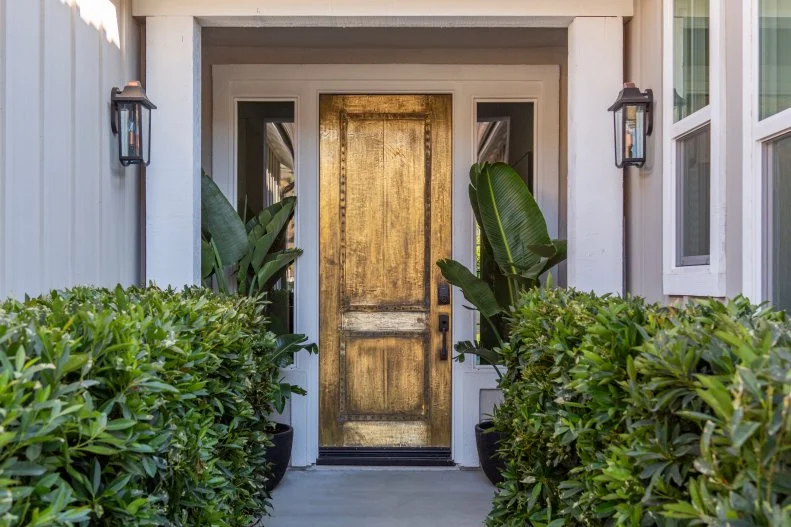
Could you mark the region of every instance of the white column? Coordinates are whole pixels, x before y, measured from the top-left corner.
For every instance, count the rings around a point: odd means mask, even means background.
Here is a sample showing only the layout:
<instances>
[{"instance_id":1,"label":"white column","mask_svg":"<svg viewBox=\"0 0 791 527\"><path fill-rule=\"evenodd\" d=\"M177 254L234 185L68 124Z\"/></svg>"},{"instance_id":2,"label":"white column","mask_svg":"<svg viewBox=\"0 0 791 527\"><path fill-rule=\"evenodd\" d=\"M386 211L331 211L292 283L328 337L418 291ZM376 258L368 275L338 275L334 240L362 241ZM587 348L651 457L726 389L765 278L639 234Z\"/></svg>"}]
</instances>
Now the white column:
<instances>
[{"instance_id":1,"label":"white column","mask_svg":"<svg viewBox=\"0 0 791 527\"><path fill-rule=\"evenodd\" d=\"M568 285L581 290L602 293L622 293L624 280L623 185L623 171L616 168L614 154L613 116L607 109L615 100L622 86L624 69L623 21L621 17L579 17L569 25L568 132L568 242L569 246L568 269Z\"/></svg>"},{"instance_id":2,"label":"white column","mask_svg":"<svg viewBox=\"0 0 791 527\"><path fill-rule=\"evenodd\" d=\"M200 204L201 144L201 29L193 17L187 16L149 17L146 22L146 88L148 96L159 108L152 113L152 141L151 164L147 169L146 184L146 279L162 287L172 286L177 287L200 283Z\"/></svg>"}]
</instances>

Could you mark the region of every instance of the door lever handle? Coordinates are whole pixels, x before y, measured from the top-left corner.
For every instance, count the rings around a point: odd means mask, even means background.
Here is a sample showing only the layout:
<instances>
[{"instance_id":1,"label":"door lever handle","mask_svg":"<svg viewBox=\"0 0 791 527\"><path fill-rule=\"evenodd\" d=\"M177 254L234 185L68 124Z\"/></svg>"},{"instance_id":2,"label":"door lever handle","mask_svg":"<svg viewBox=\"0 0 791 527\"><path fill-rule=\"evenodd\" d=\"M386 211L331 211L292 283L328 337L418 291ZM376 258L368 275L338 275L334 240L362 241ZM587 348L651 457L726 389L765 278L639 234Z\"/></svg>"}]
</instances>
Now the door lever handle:
<instances>
[{"instance_id":1,"label":"door lever handle","mask_svg":"<svg viewBox=\"0 0 791 527\"><path fill-rule=\"evenodd\" d=\"M449 315L445 314L439 314L439 329L442 333L442 345L440 353L440 360L448 360L448 348L447 339L449 328Z\"/></svg>"}]
</instances>

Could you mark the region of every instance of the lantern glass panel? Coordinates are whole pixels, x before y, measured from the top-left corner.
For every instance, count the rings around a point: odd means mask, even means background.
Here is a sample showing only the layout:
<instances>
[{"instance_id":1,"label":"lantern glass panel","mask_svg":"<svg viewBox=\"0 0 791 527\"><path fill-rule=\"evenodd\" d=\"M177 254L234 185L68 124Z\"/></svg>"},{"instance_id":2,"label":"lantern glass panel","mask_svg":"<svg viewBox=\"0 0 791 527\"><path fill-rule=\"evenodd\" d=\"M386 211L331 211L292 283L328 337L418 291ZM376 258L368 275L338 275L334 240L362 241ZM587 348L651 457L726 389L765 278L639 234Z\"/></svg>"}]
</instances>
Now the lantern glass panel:
<instances>
[{"instance_id":1,"label":"lantern glass panel","mask_svg":"<svg viewBox=\"0 0 791 527\"><path fill-rule=\"evenodd\" d=\"M150 156L151 144L150 140L151 132L151 109L140 106L142 120L141 129L141 158L146 167L150 161Z\"/></svg>"},{"instance_id":2,"label":"lantern glass panel","mask_svg":"<svg viewBox=\"0 0 791 527\"><path fill-rule=\"evenodd\" d=\"M645 105L628 105L625 107L626 113L625 117L624 158L640 163L645 161L645 134L646 110Z\"/></svg>"},{"instance_id":3,"label":"lantern glass panel","mask_svg":"<svg viewBox=\"0 0 791 527\"><path fill-rule=\"evenodd\" d=\"M142 123L141 106L135 103L121 103L119 106L119 140L120 154L122 161L133 162L142 158L142 140L141 127Z\"/></svg>"},{"instance_id":4,"label":"lantern glass panel","mask_svg":"<svg viewBox=\"0 0 791 527\"><path fill-rule=\"evenodd\" d=\"M614 111L615 136L616 148L616 164L619 168L623 168L625 147L624 146L624 109L622 107Z\"/></svg>"}]
</instances>

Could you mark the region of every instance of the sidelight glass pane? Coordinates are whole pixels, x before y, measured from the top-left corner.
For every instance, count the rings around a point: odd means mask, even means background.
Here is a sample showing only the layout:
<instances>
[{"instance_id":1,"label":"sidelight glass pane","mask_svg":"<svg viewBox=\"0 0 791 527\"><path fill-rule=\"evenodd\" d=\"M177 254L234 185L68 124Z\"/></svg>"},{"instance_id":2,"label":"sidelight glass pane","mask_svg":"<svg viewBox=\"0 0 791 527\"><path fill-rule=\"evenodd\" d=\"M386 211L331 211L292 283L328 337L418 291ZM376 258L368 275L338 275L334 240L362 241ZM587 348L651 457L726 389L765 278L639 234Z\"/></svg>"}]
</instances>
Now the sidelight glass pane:
<instances>
[{"instance_id":1,"label":"sidelight glass pane","mask_svg":"<svg viewBox=\"0 0 791 527\"><path fill-rule=\"evenodd\" d=\"M710 150L711 136L710 127L706 126L682 138L677 141L678 207L678 231L677 266L705 265L709 264L710 246Z\"/></svg>"},{"instance_id":2,"label":"sidelight glass pane","mask_svg":"<svg viewBox=\"0 0 791 527\"><path fill-rule=\"evenodd\" d=\"M674 120L679 121L709 105L710 95L709 67L710 63L709 40L710 11L709 0L674 0L674 73Z\"/></svg>"},{"instance_id":3,"label":"sidelight glass pane","mask_svg":"<svg viewBox=\"0 0 791 527\"><path fill-rule=\"evenodd\" d=\"M237 210L246 221L260 214L263 210L287 197L295 195L295 105L293 101L238 102L237 159ZM277 334L290 333L294 331L294 299L295 269L293 265L285 269L268 295L270 302L269 313L271 320L271 329ZM281 243L273 247L271 251L294 248L295 232L292 220Z\"/></svg>"},{"instance_id":4,"label":"sidelight glass pane","mask_svg":"<svg viewBox=\"0 0 791 527\"><path fill-rule=\"evenodd\" d=\"M769 279L770 297L774 305L779 308L791 312L791 230L789 226L791 222L791 135L787 135L772 143L768 149L767 170L768 168L770 200L769 227Z\"/></svg>"},{"instance_id":5,"label":"sidelight glass pane","mask_svg":"<svg viewBox=\"0 0 791 527\"><path fill-rule=\"evenodd\" d=\"M760 19L759 23L760 45L760 118L764 119L787 109L791 108L791 0L760 0Z\"/></svg>"},{"instance_id":6,"label":"sidelight glass pane","mask_svg":"<svg viewBox=\"0 0 791 527\"><path fill-rule=\"evenodd\" d=\"M479 162L497 163L502 162L510 164L523 178L531 190L533 189L535 142L534 131L534 121L535 110L533 102L477 102L476 107L476 146L475 159ZM476 224L475 237L477 275L492 285L495 291L502 290L502 279L495 262L482 243L481 234ZM486 348L497 346L496 336L489 325L480 321L476 313L476 336ZM480 358L476 356L476 364L480 364Z\"/></svg>"}]
</instances>

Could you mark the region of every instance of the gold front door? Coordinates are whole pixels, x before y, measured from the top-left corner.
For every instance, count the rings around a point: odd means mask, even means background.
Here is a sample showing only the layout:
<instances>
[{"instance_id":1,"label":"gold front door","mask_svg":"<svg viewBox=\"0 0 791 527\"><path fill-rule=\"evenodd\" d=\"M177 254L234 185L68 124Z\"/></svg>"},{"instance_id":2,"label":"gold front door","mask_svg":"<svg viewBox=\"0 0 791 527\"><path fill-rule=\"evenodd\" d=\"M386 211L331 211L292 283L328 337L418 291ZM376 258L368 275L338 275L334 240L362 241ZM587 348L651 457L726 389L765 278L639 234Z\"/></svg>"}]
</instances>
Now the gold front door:
<instances>
[{"instance_id":1,"label":"gold front door","mask_svg":"<svg viewBox=\"0 0 791 527\"><path fill-rule=\"evenodd\" d=\"M391 448L450 447L451 370L450 329L448 324L443 357L443 334L440 330L440 317L450 321L451 306L440 300L438 292L442 277L434 262L451 256L451 95L321 95L320 104L320 446L324 447L368 447Z\"/></svg>"}]
</instances>

